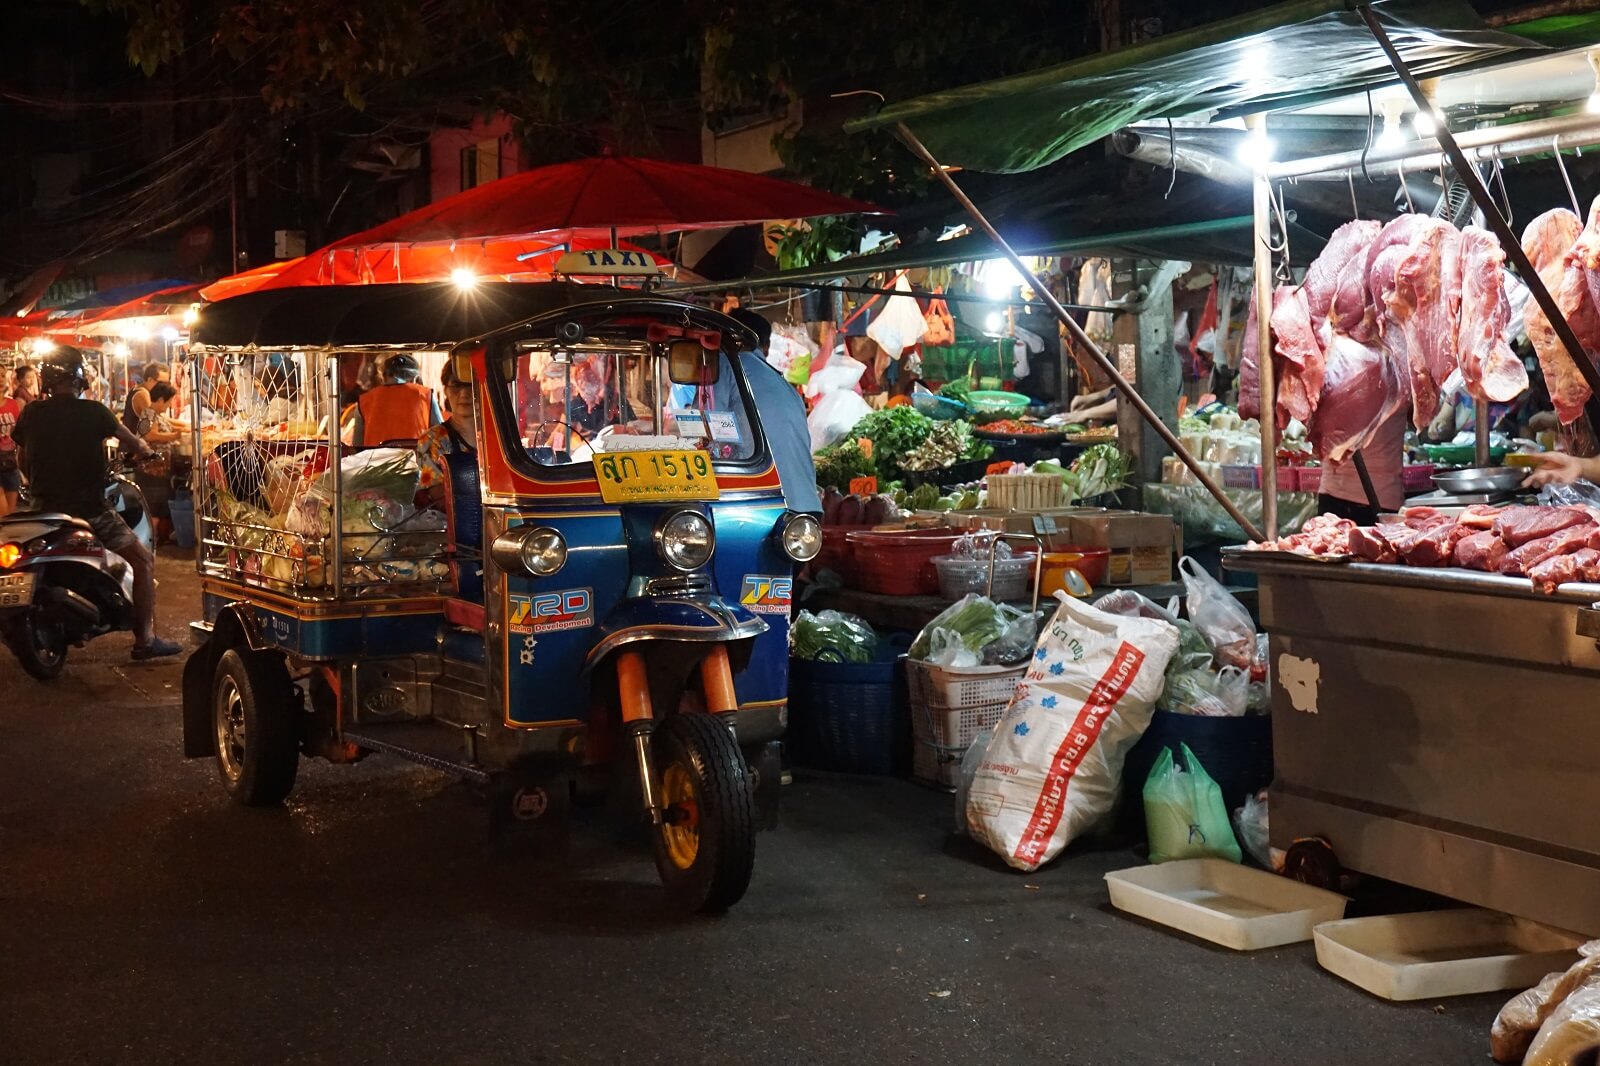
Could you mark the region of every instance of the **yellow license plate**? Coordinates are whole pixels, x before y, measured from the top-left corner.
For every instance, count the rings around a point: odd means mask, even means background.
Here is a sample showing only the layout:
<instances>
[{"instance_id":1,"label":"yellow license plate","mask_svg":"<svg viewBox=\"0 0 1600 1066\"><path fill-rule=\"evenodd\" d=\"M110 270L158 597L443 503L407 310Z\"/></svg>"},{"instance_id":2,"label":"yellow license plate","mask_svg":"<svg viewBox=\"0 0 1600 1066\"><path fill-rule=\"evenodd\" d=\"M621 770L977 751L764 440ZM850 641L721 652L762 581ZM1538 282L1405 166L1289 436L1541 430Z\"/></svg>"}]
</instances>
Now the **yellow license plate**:
<instances>
[{"instance_id":1,"label":"yellow license plate","mask_svg":"<svg viewBox=\"0 0 1600 1066\"><path fill-rule=\"evenodd\" d=\"M595 465L601 497L605 502L614 504L645 503L681 500L707 500L719 498L719 490L710 456L704 452L689 450L643 451L596 456Z\"/></svg>"}]
</instances>

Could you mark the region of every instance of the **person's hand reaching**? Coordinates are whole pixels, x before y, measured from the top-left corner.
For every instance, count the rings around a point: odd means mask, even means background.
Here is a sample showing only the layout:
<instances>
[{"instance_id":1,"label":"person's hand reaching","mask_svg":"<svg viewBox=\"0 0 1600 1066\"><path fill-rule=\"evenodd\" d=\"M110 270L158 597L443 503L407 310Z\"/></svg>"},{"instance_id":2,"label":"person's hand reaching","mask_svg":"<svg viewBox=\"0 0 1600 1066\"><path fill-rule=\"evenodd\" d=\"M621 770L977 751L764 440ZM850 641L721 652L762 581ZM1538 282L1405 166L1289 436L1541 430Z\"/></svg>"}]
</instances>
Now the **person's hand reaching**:
<instances>
[{"instance_id":1,"label":"person's hand reaching","mask_svg":"<svg viewBox=\"0 0 1600 1066\"><path fill-rule=\"evenodd\" d=\"M1594 459L1587 462L1576 457L1558 452L1542 453L1534 457L1537 464L1524 479L1523 486L1529 488L1539 488L1549 485L1568 485L1585 476L1587 465L1594 465Z\"/></svg>"}]
</instances>

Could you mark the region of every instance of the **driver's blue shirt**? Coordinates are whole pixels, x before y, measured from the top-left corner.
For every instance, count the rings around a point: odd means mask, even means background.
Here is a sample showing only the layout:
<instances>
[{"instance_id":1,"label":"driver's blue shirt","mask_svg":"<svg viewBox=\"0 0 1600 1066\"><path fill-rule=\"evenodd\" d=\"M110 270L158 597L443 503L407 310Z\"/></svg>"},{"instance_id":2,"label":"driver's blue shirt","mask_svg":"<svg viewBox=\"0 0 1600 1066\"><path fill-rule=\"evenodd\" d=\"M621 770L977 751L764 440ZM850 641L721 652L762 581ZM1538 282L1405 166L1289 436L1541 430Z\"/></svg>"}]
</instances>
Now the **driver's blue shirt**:
<instances>
[{"instance_id":1,"label":"driver's blue shirt","mask_svg":"<svg viewBox=\"0 0 1600 1066\"><path fill-rule=\"evenodd\" d=\"M757 350L740 352L741 366L762 424L773 460L778 472L787 508L794 511L821 514L822 506L816 483L805 404L793 386ZM710 410L738 410L732 391L736 386L731 376L724 374L711 387ZM695 407L700 387L673 384L671 400L674 407L689 408Z\"/></svg>"}]
</instances>

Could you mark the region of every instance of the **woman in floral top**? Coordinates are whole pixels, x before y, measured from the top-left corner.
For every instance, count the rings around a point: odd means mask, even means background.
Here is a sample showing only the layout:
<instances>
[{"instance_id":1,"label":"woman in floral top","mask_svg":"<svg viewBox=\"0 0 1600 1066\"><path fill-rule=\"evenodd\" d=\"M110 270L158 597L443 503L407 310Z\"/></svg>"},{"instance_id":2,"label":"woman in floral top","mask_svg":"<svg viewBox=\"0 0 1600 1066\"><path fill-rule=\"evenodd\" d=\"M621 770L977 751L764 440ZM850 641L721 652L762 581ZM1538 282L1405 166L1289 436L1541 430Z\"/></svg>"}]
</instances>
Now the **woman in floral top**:
<instances>
[{"instance_id":1,"label":"woman in floral top","mask_svg":"<svg viewBox=\"0 0 1600 1066\"><path fill-rule=\"evenodd\" d=\"M447 418L427 431L418 441L419 469L419 497L426 497L429 503L441 502L449 480L446 455L475 452L477 448L476 426L472 402L472 384L455 378L453 361L447 361L441 376Z\"/></svg>"}]
</instances>

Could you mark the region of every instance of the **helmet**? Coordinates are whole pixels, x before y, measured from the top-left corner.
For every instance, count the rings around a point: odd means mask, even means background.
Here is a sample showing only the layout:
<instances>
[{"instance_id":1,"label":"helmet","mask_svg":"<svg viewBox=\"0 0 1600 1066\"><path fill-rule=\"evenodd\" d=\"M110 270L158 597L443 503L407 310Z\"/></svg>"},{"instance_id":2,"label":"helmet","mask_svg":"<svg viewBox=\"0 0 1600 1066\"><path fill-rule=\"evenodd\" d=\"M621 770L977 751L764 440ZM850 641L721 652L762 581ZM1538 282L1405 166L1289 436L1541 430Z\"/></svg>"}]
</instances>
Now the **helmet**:
<instances>
[{"instance_id":1,"label":"helmet","mask_svg":"<svg viewBox=\"0 0 1600 1066\"><path fill-rule=\"evenodd\" d=\"M40 365L41 388L48 394L53 394L60 390L67 389L80 393L88 387L86 365L81 351L74 347L63 345L57 347Z\"/></svg>"},{"instance_id":2,"label":"helmet","mask_svg":"<svg viewBox=\"0 0 1600 1066\"><path fill-rule=\"evenodd\" d=\"M406 354L396 354L388 357L383 361L381 375L384 381L392 383L414 383L420 376L420 366L414 357Z\"/></svg>"}]
</instances>

